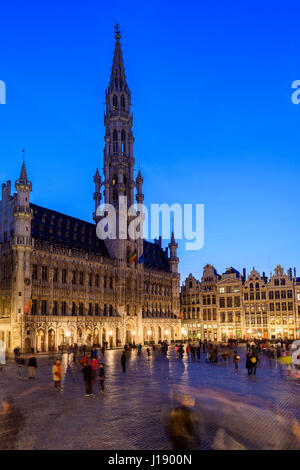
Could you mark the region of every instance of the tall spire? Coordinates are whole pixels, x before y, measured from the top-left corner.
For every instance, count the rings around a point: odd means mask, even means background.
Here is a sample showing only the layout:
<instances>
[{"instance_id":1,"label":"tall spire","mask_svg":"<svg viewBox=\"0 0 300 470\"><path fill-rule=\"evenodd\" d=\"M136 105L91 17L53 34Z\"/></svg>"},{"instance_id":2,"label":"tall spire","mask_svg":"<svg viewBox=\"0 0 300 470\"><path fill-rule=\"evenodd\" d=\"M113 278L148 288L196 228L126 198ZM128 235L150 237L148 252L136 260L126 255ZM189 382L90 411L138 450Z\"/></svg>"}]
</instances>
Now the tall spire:
<instances>
[{"instance_id":1,"label":"tall spire","mask_svg":"<svg viewBox=\"0 0 300 470\"><path fill-rule=\"evenodd\" d=\"M26 168L24 160L22 166L21 170L20 179L22 180L26 180L28 179L27 176Z\"/></svg>"},{"instance_id":2,"label":"tall spire","mask_svg":"<svg viewBox=\"0 0 300 470\"><path fill-rule=\"evenodd\" d=\"M115 38L116 40L112 67L109 87L111 91L113 90L120 91L125 90L123 91L128 91L128 87L126 81L125 71L122 52L121 48L120 37L121 39L120 29L118 23L115 26Z\"/></svg>"},{"instance_id":3,"label":"tall spire","mask_svg":"<svg viewBox=\"0 0 300 470\"><path fill-rule=\"evenodd\" d=\"M25 149L22 150L23 161L21 170L20 179L22 180L26 180L28 179L27 176L26 168L25 163Z\"/></svg>"}]
</instances>

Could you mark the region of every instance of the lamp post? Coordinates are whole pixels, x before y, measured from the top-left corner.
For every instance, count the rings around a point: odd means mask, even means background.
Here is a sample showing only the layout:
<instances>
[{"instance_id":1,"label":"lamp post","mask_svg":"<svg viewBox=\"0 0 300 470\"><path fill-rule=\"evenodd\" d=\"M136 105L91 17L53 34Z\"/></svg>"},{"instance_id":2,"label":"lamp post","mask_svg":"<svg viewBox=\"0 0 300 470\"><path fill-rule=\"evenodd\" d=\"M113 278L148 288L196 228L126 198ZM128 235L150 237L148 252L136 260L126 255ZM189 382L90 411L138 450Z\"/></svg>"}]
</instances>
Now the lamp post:
<instances>
[{"instance_id":1,"label":"lamp post","mask_svg":"<svg viewBox=\"0 0 300 470\"><path fill-rule=\"evenodd\" d=\"M167 330L165 330L166 339L168 342L168 337L169 331Z\"/></svg>"}]
</instances>

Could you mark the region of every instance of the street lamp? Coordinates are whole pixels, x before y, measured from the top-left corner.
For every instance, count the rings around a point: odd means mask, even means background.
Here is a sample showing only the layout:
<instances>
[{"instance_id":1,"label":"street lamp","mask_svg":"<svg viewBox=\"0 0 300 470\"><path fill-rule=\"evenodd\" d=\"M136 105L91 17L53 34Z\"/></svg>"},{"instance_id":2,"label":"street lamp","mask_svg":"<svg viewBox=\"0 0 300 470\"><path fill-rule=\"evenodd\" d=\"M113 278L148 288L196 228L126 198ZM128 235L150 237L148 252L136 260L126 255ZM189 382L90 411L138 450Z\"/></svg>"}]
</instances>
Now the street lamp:
<instances>
[{"instance_id":1,"label":"street lamp","mask_svg":"<svg viewBox=\"0 0 300 470\"><path fill-rule=\"evenodd\" d=\"M149 343L149 337L152 333L151 330L148 330L147 332L148 340L148 345Z\"/></svg>"},{"instance_id":2,"label":"street lamp","mask_svg":"<svg viewBox=\"0 0 300 470\"><path fill-rule=\"evenodd\" d=\"M135 339L136 331L132 331L133 341L133 346L135 346Z\"/></svg>"}]
</instances>

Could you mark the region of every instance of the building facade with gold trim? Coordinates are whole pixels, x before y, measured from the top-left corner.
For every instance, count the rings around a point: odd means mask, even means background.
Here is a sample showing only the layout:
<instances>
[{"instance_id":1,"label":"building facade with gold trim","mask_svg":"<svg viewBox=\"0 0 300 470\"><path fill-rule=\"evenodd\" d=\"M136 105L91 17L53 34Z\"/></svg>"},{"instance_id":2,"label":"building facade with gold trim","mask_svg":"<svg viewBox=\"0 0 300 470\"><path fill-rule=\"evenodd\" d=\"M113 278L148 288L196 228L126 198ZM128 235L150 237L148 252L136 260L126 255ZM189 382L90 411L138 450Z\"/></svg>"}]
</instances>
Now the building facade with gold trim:
<instances>
[{"instance_id":1,"label":"building facade with gold trim","mask_svg":"<svg viewBox=\"0 0 300 470\"><path fill-rule=\"evenodd\" d=\"M268 279L264 273L260 274L254 268L247 277L245 268L242 274L233 268L228 268L222 275L218 275L213 265L205 265L201 281L196 280L191 273L186 279L181 289L181 309L183 334L185 338L206 340L225 341L232 339L266 338L273 339L281 338L286 339L300 339L300 278L296 278L296 270L292 273L291 267L286 274L282 267L278 265Z\"/></svg>"}]
</instances>

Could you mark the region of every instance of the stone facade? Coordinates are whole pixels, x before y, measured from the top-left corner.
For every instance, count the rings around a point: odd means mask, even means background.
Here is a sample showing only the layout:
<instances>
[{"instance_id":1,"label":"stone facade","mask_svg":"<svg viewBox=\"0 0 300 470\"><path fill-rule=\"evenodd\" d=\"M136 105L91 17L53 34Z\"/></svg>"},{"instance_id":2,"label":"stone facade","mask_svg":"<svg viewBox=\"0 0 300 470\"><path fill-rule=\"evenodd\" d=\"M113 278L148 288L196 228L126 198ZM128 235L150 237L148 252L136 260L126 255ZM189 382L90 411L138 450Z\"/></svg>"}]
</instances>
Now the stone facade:
<instances>
[{"instance_id":1,"label":"stone facade","mask_svg":"<svg viewBox=\"0 0 300 470\"><path fill-rule=\"evenodd\" d=\"M194 339L200 338L202 339L224 341L233 338L247 339L254 338L263 338L274 339L279 338L300 339L300 278L296 278L296 269L293 274L291 267L286 274L282 267L278 265L268 279L264 272L261 276L254 268L247 277L245 269L242 274L230 267L222 275L218 275L214 267L210 265L205 265L202 278L199 282L190 274L183 284L181 291L181 312L184 337Z\"/></svg>"},{"instance_id":2,"label":"stone facade","mask_svg":"<svg viewBox=\"0 0 300 470\"><path fill-rule=\"evenodd\" d=\"M116 239L100 240L96 234L96 224L102 219L96 210L101 202L103 187L104 201L115 206L118 216L118 204L120 196L127 196L127 208L134 204L134 194L138 209L144 198L142 191L143 179L140 171L134 181L134 166L131 103L131 94L126 80L119 34L116 30L116 41L111 76L106 96L104 164L104 178L102 182L98 167L94 176L95 190L93 197L95 202L94 223L86 222L39 206L30 202L31 183L28 178L24 161L20 177L15 184L16 192L11 195L11 182L2 185L2 198L0 206L0 340L5 342L7 350L11 351L17 346L29 351L31 347L39 351L56 350L59 346L73 343L101 345L107 342L115 347L130 343L158 342L165 339L174 340L181 338L180 317L180 284L178 270L177 245L173 236L167 248L163 249L160 240L151 243L142 239L122 239L118 231ZM139 211L130 216L129 222L135 219L139 222ZM135 253L135 261L130 260Z\"/></svg>"}]
</instances>

